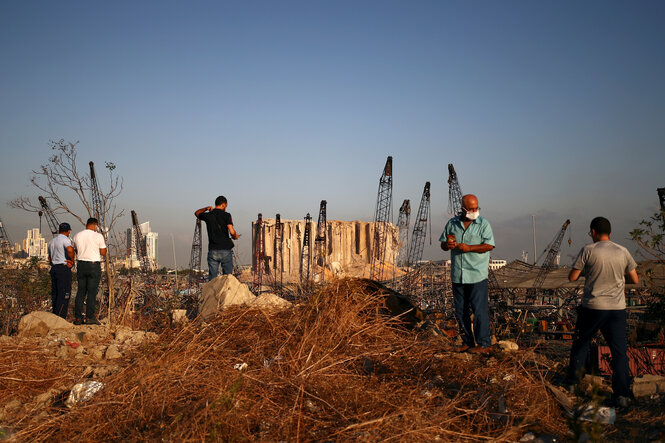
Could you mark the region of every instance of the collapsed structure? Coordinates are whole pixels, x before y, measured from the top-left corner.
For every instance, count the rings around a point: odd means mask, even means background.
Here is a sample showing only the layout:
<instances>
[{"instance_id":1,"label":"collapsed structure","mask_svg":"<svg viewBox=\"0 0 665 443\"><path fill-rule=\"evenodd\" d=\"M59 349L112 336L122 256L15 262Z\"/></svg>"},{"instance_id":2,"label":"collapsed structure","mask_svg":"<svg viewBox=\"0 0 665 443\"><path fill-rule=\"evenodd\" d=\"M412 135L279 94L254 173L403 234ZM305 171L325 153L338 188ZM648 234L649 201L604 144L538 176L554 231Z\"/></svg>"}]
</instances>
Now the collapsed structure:
<instances>
[{"instance_id":1,"label":"collapsed structure","mask_svg":"<svg viewBox=\"0 0 665 443\"><path fill-rule=\"evenodd\" d=\"M326 242L324 251L325 261L313 260L313 254L305 254L311 269L316 270L323 262L328 272L336 275L363 276L367 277L375 249L374 222L326 220ZM282 226L276 237L276 218L262 218L260 237L264 250L261 267L268 278L282 278L286 281L300 279L301 265L303 258L303 241L305 236L306 220L279 220ZM400 245L397 227L391 223L384 223L383 231L387 233L384 259L381 265L388 269L393 268ZM256 222L252 223L252 251L258 241ZM318 232L318 223L309 220L311 232ZM253 266L257 267L256 258L253 258ZM280 269L275 269L275 262Z\"/></svg>"}]
</instances>

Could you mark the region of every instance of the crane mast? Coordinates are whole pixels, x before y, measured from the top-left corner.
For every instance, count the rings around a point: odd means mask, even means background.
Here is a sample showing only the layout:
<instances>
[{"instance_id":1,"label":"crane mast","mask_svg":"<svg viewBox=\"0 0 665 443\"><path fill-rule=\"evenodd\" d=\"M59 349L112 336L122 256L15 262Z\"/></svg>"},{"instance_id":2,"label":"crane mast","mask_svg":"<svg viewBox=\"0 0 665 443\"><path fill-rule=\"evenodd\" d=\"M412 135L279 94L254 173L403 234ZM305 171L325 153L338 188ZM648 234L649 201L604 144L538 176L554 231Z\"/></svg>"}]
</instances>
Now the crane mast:
<instances>
[{"instance_id":1,"label":"crane mast","mask_svg":"<svg viewBox=\"0 0 665 443\"><path fill-rule=\"evenodd\" d=\"M452 163L448 164L449 178L448 176L449 193L449 197L448 212L455 216L461 214L462 208L462 193L461 188L459 184L458 179L456 172Z\"/></svg>"},{"instance_id":2,"label":"crane mast","mask_svg":"<svg viewBox=\"0 0 665 443\"><path fill-rule=\"evenodd\" d=\"M311 248L310 238L311 236L311 216L308 212L305 218L305 224L303 236L303 241L301 253L300 272L301 284L304 288L308 284L310 276Z\"/></svg>"},{"instance_id":3,"label":"crane mast","mask_svg":"<svg viewBox=\"0 0 665 443\"><path fill-rule=\"evenodd\" d=\"M133 228L136 255L140 265L141 271L146 274L149 274L152 270L152 265L148 256L146 243L141 230L136 212L132 209L131 213Z\"/></svg>"},{"instance_id":4,"label":"crane mast","mask_svg":"<svg viewBox=\"0 0 665 443\"><path fill-rule=\"evenodd\" d=\"M202 226L201 221L197 216L195 227L191 251L190 258L190 268L192 272L191 276L196 272L201 271L202 244L202 233L201 228Z\"/></svg>"},{"instance_id":5,"label":"crane mast","mask_svg":"<svg viewBox=\"0 0 665 443\"><path fill-rule=\"evenodd\" d=\"M400 247L397 260L397 264L400 266L408 266L409 236L408 232L410 225L410 215L411 211L409 199L405 199L402 204L399 211L398 225L398 229L400 241Z\"/></svg>"},{"instance_id":6,"label":"crane mast","mask_svg":"<svg viewBox=\"0 0 665 443\"><path fill-rule=\"evenodd\" d=\"M665 188L658 188L657 191L658 193L661 210L661 211L665 211Z\"/></svg>"},{"instance_id":7,"label":"crane mast","mask_svg":"<svg viewBox=\"0 0 665 443\"><path fill-rule=\"evenodd\" d=\"M570 223L570 220L566 220L553 240L548 246L546 257L539 271L532 287L530 291L531 295L535 295L536 291L542 288L547 275L555 266L555 261L560 249L561 244L565 234L566 230Z\"/></svg>"},{"instance_id":8,"label":"crane mast","mask_svg":"<svg viewBox=\"0 0 665 443\"><path fill-rule=\"evenodd\" d=\"M92 204L93 208L93 213L94 217L98 220L100 229L106 240L105 229L103 205L99 189L94 167L94 162L90 161L89 164L90 169L91 187Z\"/></svg>"},{"instance_id":9,"label":"crane mast","mask_svg":"<svg viewBox=\"0 0 665 443\"><path fill-rule=\"evenodd\" d=\"M49 206L46 200L43 196L39 196L38 199L42 208L42 211L39 211L40 218L43 214L46 217L47 223L51 232L54 236L58 234L59 222L55 215Z\"/></svg>"},{"instance_id":10,"label":"crane mast","mask_svg":"<svg viewBox=\"0 0 665 443\"><path fill-rule=\"evenodd\" d=\"M265 256L264 239L264 227L262 215L263 214L259 213L255 224L254 239L253 264L254 264L253 270L254 275L253 284L254 289L258 295L262 285L264 257Z\"/></svg>"},{"instance_id":11,"label":"crane mast","mask_svg":"<svg viewBox=\"0 0 665 443\"><path fill-rule=\"evenodd\" d=\"M374 280L382 280L385 266L387 240L389 227L392 217L392 187L393 183L392 160L392 156L388 156L379 184L375 216L374 219L374 236L373 234L374 246L371 254L370 269L370 278Z\"/></svg>"},{"instance_id":12,"label":"crane mast","mask_svg":"<svg viewBox=\"0 0 665 443\"><path fill-rule=\"evenodd\" d=\"M429 219L430 207L430 182L428 181L425 185L411 238L411 243L407 260L407 265L412 266L418 263L422 258L425 240L427 232L427 224Z\"/></svg>"},{"instance_id":13,"label":"crane mast","mask_svg":"<svg viewBox=\"0 0 665 443\"><path fill-rule=\"evenodd\" d=\"M323 283L325 279L326 256L327 252L327 201L323 199L320 203L320 208L318 221L316 229L315 244L315 261L320 277L319 282Z\"/></svg>"},{"instance_id":14,"label":"crane mast","mask_svg":"<svg viewBox=\"0 0 665 443\"><path fill-rule=\"evenodd\" d=\"M11 242L7 232L0 218L0 252L7 254L11 256L12 252Z\"/></svg>"}]
</instances>

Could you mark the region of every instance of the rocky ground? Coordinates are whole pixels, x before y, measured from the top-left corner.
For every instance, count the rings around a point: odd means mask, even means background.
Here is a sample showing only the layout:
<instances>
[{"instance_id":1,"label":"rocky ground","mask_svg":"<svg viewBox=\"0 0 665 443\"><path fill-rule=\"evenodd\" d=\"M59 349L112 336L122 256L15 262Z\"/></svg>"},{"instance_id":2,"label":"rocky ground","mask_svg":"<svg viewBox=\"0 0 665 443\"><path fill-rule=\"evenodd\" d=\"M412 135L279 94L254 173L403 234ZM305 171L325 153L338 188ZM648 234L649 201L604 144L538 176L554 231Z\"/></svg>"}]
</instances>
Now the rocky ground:
<instances>
[{"instance_id":1,"label":"rocky ground","mask_svg":"<svg viewBox=\"0 0 665 443\"><path fill-rule=\"evenodd\" d=\"M554 387L565 366L565 342L499 340L489 354L478 355L454 353L455 337L449 337L433 321L422 322L411 330L380 313L384 302L354 282L335 282L296 306L272 303L232 306L205 321L173 322L159 331L147 332L120 325L74 325L45 312L35 312L22 319L17 336L0 336L0 439L11 441L218 441L241 440L278 441L414 441L537 441L591 440L602 441L665 441L665 383L659 378L637 379L639 398L633 409L618 411L613 424L595 423L566 412L609 395L608 380L589 376L577 396L570 396ZM262 297L267 303L275 297Z\"/></svg>"}]
</instances>

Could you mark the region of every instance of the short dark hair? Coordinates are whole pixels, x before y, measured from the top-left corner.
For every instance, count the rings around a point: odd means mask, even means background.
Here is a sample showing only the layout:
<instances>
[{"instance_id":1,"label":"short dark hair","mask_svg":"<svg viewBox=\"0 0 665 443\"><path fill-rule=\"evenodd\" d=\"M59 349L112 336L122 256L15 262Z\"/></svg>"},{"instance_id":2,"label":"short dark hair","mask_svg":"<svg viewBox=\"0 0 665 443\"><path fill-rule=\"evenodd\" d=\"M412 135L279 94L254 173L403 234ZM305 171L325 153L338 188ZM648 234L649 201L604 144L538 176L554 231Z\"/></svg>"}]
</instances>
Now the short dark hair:
<instances>
[{"instance_id":1,"label":"short dark hair","mask_svg":"<svg viewBox=\"0 0 665 443\"><path fill-rule=\"evenodd\" d=\"M215 200L215 206L219 206L227 203L227 201L226 197L222 196L218 196Z\"/></svg>"},{"instance_id":2,"label":"short dark hair","mask_svg":"<svg viewBox=\"0 0 665 443\"><path fill-rule=\"evenodd\" d=\"M86 226L88 226L92 224L96 224L99 225L98 219L92 217L88 219L86 223Z\"/></svg>"},{"instance_id":3,"label":"short dark hair","mask_svg":"<svg viewBox=\"0 0 665 443\"><path fill-rule=\"evenodd\" d=\"M604 217L596 217L591 221L590 225L590 229L595 231L597 235L598 234L603 234L607 235L611 234L611 225L609 220Z\"/></svg>"}]
</instances>

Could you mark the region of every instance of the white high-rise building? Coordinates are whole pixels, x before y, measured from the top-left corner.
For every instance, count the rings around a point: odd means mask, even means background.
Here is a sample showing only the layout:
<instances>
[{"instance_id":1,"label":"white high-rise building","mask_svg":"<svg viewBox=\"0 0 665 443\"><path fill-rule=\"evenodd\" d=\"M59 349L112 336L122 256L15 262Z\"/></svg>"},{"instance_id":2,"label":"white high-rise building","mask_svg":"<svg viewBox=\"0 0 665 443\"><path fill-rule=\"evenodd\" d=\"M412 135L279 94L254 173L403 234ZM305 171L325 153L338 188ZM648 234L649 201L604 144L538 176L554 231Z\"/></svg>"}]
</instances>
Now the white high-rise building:
<instances>
[{"instance_id":1,"label":"white high-rise building","mask_svg":"<svg viewBox=\"0 0 665 443\"><path fill-rule=\"evenodd\" d=\"M157 269L158 244L158 233L150 231L150 222L149 221L139 224L139 226L143 239L146 244L147 257L149 258L154 269ZM130 267L141 267L136 253L135 236L135 230L133 226L127 230L127 240L128 256Z\"/></svg>"},{"instance_id":2,"label":"white high-rise building","mask_svg":"<svg viewBox=\"0 0 665 443\"><path fill-rule=\"evenodd\" d=\"M46 240L42 237L40 232L38 228L34 228L27 231L27 235L23 242L23 250L27 253L29 257L38 257L41 259L46 259L48 256L48 244Z\"/></svg>"}]
</instances>

